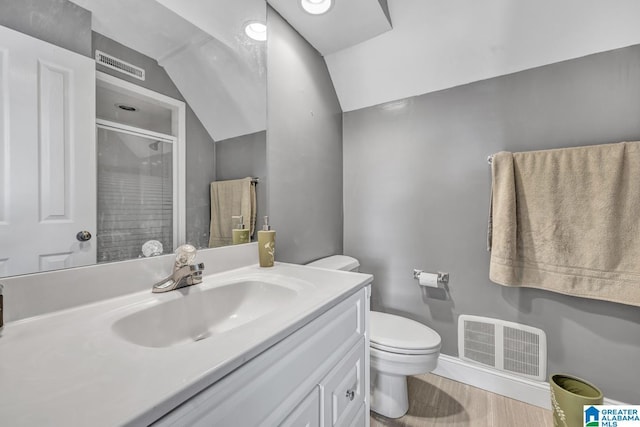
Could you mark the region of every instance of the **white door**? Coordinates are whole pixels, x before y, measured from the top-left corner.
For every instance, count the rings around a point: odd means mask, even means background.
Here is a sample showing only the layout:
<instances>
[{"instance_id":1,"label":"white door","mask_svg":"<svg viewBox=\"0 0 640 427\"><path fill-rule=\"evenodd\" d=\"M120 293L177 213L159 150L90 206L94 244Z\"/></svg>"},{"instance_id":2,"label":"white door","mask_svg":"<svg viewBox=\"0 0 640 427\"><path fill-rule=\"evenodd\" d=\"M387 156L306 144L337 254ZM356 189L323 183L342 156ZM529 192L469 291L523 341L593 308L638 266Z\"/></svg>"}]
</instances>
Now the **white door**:
<instances>
[{"instance_id":1,"label":"white door","mask_svg":"<svg viewBox=\"0 0 640 427\"><path fill-rule=\"evenodd\" d=\"M12 30L0 26L0 277L91 264L96 262L95 239L82 242L77 239L78 232L87 231L94 236L96 227L95 171L95 62L91 59Z\"/></svg>"}]
</instances>

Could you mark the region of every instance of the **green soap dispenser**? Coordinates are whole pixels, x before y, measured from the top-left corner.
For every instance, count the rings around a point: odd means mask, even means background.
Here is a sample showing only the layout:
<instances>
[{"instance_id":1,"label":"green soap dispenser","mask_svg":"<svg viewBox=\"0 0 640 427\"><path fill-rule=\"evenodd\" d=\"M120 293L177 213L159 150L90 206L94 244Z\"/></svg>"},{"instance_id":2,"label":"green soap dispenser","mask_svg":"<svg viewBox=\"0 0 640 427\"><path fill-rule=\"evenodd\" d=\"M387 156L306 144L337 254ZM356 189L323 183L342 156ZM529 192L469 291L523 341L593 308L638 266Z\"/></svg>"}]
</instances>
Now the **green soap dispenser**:
<instances>
[{"instance_id":1,"label":"green soap dispenser","mask_svg":"<svg viewBox=\"0 0 640 427\"><path fill-rule=\"evenodd\" d=\"M275 243L275 230L272 230L268 222L268 216L264 216L264 222L263 229L258 232L259 263L261 267L274 267Z\"/></svg>"},{"instance_id":2,"label":"green soap dispenser","mask_svg":"<svg viewBox=\"0 0 640 427\"><path fill-rule=\"evenodd\" d=\"M241 244L250 242L250 230L245 228L242 215L238 216L232 216L232 219L239 219L237 226L232 231L232 244Z\"/></svg>"}]
</instances>

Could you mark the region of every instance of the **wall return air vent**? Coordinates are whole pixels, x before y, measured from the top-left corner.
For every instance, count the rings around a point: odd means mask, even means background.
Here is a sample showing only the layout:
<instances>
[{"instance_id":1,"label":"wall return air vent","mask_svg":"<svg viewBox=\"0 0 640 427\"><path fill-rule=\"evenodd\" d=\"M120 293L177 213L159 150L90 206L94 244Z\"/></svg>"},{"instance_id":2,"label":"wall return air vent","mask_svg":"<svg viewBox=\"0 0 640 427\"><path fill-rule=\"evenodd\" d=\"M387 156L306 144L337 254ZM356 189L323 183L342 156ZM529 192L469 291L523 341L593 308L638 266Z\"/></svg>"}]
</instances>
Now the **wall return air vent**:
<instances>
[{"instance_id":1,"label":"wall return air vent","mask_svg":"<svg viewBox=\"0 0 640 427\"><path fill-rule=\"evenodd\" d=\"M516 323L490 318L468 315L460 315L458 321L458 351L461 359L478 363L503 371L540 381L546 381L547 350L546 334L540 329Z\"/></svg>"},{"instance_id":2,"label":"wall return air vent","mask_svg":"<svg viewBox=\"0 0 640 427\"><path fill-rule=\"evenodd\" d=\"M97 63L107 67L121 72L125 74L143 81L145 80L145 70L141 68L121 60L96 49L95 54L95 59Z\"/></svg>"}]
</instances>

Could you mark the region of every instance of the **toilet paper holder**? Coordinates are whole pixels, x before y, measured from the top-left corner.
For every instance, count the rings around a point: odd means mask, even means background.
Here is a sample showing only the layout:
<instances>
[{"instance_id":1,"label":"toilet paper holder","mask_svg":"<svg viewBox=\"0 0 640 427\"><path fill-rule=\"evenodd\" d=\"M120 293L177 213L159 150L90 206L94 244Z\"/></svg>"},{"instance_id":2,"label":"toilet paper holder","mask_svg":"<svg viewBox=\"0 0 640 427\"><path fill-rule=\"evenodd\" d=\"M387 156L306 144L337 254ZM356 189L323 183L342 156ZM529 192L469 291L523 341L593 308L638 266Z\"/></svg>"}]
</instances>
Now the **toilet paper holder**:
<instances>
[{"instance_id":1,"label":"toilet paper holder","mask_svg":"<svg viewBox=\"0 0 640 427\"><path fill-rule=\"evenodd\" d=\"M443 285L448 284L449 280L449 273L444 272L430 273L418 269L414 269L413 271L413 275L414 279L419 280L420 276L422 273L431 274L437 274L437 281L438 285Z\"/></svg>"}]
</instances>

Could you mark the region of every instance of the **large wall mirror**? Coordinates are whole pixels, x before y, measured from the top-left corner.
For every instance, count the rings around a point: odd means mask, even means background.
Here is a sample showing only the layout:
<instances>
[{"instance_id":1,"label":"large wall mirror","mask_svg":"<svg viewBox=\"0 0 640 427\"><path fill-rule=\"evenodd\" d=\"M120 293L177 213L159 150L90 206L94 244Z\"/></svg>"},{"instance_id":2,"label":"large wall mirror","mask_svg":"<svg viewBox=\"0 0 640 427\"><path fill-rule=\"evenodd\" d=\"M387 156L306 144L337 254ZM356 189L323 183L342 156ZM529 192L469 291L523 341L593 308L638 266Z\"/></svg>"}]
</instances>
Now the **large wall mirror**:
<instances>
[{"instance_id":1,"label":"large wall mirror","mask_svg":"<svg viewBox=\"0 0 640 427\"><path fill-rule=\"evenodd\" d=\"M255 0L0 0L0 277L171 253L179 244L190 243L199 248L231 244L231 228L238 226L240 214L247 229L256 229L255 219L266 214L266 1Z\"/></svg>"}]
</instances>

